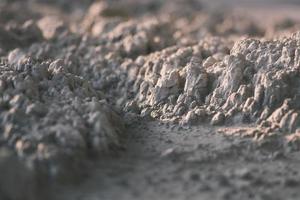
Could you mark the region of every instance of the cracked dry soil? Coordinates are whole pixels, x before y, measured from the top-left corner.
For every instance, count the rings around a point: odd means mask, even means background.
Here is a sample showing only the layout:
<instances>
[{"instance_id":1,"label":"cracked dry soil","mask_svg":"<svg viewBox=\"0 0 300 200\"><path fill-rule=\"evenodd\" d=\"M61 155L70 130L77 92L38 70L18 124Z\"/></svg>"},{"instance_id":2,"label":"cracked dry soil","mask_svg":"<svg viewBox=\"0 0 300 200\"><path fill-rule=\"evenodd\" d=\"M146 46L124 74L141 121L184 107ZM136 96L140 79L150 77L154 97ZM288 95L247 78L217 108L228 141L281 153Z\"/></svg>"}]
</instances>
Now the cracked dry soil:
<instances>
[{"instance_id":1,"label":"cracked dry soil","mask_svg":"<svg viewBox=\"0 0 300 200\"><path fill-rule=\"evenodd\" d=\"M243 1L227 1L222 4L218 1L178 0L122 0L104 1L78 0L70 2L65 0L2 0L0 4L0 153L0 200L33 200L42 198L51 200L176 199L279 199L299 199L300 194L300 145L300 40L298 8L297 2Z\"/></svg>"}]
</instances>

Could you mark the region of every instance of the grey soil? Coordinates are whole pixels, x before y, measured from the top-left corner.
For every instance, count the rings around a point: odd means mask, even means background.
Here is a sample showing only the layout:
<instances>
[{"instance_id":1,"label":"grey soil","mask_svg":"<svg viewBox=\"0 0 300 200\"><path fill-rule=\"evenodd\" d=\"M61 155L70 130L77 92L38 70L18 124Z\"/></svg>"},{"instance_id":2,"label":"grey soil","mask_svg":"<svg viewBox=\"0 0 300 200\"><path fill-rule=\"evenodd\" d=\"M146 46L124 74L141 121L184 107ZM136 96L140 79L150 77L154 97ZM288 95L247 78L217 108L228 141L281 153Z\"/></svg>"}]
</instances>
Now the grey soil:
<instances>
[{"instance_id":1,"label":"grey soil","mask_svg":"<svg viewBox=\"0 0 300 200\"><path fill-rule=\"evenodd\" d=\"M299 199L300 191L300 43L299 20L297 3L238 2L229 1L221 5L217 2L192 0L186 1L168 1L152 0L102 1L76 0L72 6L62 0L1 1L0 4L0 181L0 200L33 200L42 198L51 200L178 199L255 199L264 200ZM24 15L18 14L20 9L24 11Z\"/></svg>"},{"instance_id":2,"label":"grey soil","mask_svg":"<svg viewBox=\"0 0 300 200\"><path fill-rule=\"evenodd\" d=\"M153 122L142 121L128 128L128 138L126 143L127 149L114 158L105 158L105 162L100 162L95 166L95 170L82 182L74 186L66 187L62 190L58 190L56 199L101 200L121 199L128 200L143 199L147 200L154 199L196 199L226 199L230 200L251 199L267 200L286 199L298 199L299 195L300 161L298 152L285 155L277 151L276 147L268 149L266 145L254 143L251 138L227 137L216 132L215 128L204 126L183 129L173 128Z\"/></svg>"}]
</instances>

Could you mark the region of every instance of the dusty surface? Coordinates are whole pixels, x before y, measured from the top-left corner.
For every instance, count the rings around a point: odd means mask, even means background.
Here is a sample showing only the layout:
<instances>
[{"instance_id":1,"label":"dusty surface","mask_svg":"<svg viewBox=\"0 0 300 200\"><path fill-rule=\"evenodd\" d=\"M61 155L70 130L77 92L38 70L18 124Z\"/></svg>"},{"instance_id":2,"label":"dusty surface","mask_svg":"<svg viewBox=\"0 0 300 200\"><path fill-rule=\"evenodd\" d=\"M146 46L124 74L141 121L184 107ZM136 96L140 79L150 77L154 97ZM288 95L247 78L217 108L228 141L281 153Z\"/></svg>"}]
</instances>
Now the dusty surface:
<instances>
[{"instance_id":1,"label":"dusty surface","mask_svg":"<svg viewBox=\"0 0 300 200\"><path fill-rule=\"evenodd\" d=\"M129 199L298 199L300 183L299 165L300 131L300 50L300 27L297 2L228 1L221 4L208 1L163 1L157 0L99 1L79 0L70 6L63 0L21 0L0 2L0 129L2 133L0 139L0 199L15 200L32 200L41 198L56 199ZM18 14L21 7L26 15Z\"/></svg>"},{"instance_id":2,"label":"dusty surface","mask_svg":"<svg viewBox=\"0 0 300 200\"><path fill-rule=\"evenodd\" d=\"M128 128L129 135L126 150L114 158L108 158L103 162L96 164L96 170L89 175L86 180L75 186L67 187L59 191L57 199L96 200L124 199L128 200L135 199L179 199L257 199L261 200L270 199L298 199L299 195L300 161L299 153L282 154L276 146L270 149L263 145L253 142L251 138L229 137L216 133L214 128L204 126L178 130L178 128L173 128L153 122L141 122Z\"/></svg>"}]
</instances>

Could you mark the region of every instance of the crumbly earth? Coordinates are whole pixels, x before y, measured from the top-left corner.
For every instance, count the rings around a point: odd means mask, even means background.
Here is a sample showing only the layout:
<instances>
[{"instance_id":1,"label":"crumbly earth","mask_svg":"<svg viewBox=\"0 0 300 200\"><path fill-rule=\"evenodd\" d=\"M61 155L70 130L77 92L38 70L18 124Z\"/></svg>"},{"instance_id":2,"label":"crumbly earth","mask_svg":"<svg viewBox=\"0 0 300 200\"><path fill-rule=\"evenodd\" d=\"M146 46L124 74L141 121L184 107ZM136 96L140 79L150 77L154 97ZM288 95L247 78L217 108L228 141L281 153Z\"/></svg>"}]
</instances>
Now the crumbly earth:
<instances>
[{"instance_id":1,"label":"crumbly earth","mask_svg":"<svg viewBox=\"0 0 300 200\"><path fill-rule=\"evenodd\" d=\"M0 199L17 200L32 200L41 198L58 199L254 199L297 199L300 181L299 177L300 111L300 35L298 18L273 18L273 14L264 13L264 19L258 22L255 10L262 5L254 4L248 17L236 8L230 9L204 1L192 0L144 0L108 1L74 0L71 5L64 0L9 0L0 2L0 133L0 171ZM76 180L84 183L71 187L62 186L66 184ZM230 0L233 5L243 5Z\"/></svg>"}]
</instances>

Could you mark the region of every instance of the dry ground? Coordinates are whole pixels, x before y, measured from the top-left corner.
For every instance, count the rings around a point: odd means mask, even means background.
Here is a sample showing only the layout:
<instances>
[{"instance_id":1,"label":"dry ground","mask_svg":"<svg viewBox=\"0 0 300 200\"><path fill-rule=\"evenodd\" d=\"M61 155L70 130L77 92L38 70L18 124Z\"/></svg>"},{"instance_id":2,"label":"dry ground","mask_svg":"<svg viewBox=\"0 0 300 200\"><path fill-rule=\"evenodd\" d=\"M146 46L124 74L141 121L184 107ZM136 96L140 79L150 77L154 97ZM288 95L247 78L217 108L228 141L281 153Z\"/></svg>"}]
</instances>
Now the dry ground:
<instances>
[{"instance_id":1,"label":"dry ground","mask_svg":"<svg viewBox=\"0 0 300 200\"><path fill-rule=\"evenodd\" d=\"M258 143L251 138L239 136L227 136L218 131L224 127L199 126L183 127L176 125L162 124L156 121L135 118L127 120L126 137L124 143L124 149L116 154L101 158L101 160L94 159L88 167L80 169L87 176L72 185L55 185L49 188L46 195L51 200L115 200L119 199L128 200L204 200L212 199L219 200L245 200L249 199L266 200L296 200L300 198L300 152L281 152L274 146L269 146L267 141L263 143ZM235 0L228 7L236 9L252 16L262 27L274 20L289 17L300 20L300 6L287 4L255 4L248 1L237 5Z\"/></svg>"}]
</instances>

